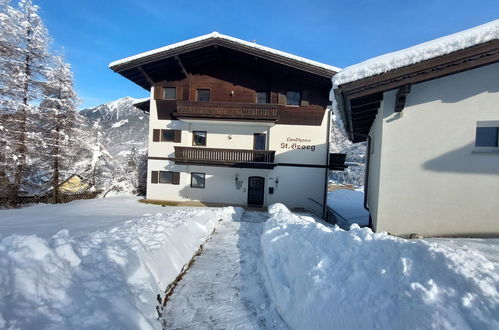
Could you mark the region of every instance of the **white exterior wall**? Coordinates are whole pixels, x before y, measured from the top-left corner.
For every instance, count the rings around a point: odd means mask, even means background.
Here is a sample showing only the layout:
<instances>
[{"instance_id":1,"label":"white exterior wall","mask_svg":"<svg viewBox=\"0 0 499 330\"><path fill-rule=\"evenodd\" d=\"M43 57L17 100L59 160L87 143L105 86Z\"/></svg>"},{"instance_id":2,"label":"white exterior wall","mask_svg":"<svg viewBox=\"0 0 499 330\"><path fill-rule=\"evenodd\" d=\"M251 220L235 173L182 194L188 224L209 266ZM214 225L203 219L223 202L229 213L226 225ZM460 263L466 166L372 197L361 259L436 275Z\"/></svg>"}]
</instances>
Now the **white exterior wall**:
<instances>
[{"instance_id":1,"label":"white exterior wall","mask_svg":"<svg viewBox=\"0 0 499 330\"><path fill-rule=\"evenodd\" d=\"M374 228L376 228L378 213L379 200L380 196L379 193L381 181L379 173L382 160L381 155L382 144L383 142L381 138L383 126L383 116L378 112L369 134L371 138L371 144L369 152L369 168L370 174L368 178L368 205Z\"/></svg>"},{"instance_id":2,"label":"white exterior wall","mask_svg":"<svg viewBox=\"0 0 499 330\"><path fill-rule=\"evenodd\" d=\"M303 208L322 216L323 209L316 202L323 204L326 181L326 168L289 166L277 166L273 169L254 169L192 165L175 165L174 161L162 159L148 159L148 170L147 199L178 201L196 201L247 205L248 176L259 176L265 178L264 205L280 202L291 208ZM298 165L327 165L328 150L327 145L327 111L320 126L276 125L265 123L206 121L158 120L155 102L151 98L149 133L149 144L148 153L149 157L174 158L174 146L192 147L192 131L207 131L207 148L242 149L253 150L253 133L266 133L268 150L275 150L275 163L282 163ZM173 129L182 130L181 143L165 142L152 142L152 129ZM164 184L151 184L151 172L160 170L180 172L180 185ZM190 188L191 172L206 173L205 188ZM240 182L236 188L235 178L236 174ZM269 187L274 187L274 194L269 193Z\"/></svg>"},{"instance_id":3,"label":"white exterior wall","mask_svg":"<svg viewBox=\"0 0 499 330\"><path fill-rule=\"evenodd\" d=\"M372 166L370 172L371 181L378 181L378 201L374 224L376 230L400 235L414 233L430 236L443 235L499 235L499 153L477 153L474 146L477 121L499 120L499 63L414 85L407 99L405 108L401 114L394 113L395 91L386 92L378 116L382 115L382 128L372 128L376 139L382 141L378 162L380 166ZM372 184L369 194L376 190L376 184ZM374 201L372 207L376 209Z\"/></svg>"}]
</instances>

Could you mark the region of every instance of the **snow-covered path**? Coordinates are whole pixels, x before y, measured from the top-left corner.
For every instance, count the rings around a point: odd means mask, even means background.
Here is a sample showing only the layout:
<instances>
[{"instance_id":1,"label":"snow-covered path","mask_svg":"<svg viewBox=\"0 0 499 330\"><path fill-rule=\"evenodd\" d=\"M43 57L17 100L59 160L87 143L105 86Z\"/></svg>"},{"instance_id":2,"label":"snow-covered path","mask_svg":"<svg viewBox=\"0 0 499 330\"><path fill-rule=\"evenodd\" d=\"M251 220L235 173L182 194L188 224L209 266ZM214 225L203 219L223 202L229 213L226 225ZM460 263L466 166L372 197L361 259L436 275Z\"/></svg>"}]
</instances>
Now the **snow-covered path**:
<instances>
[{"instance_id":1,"label":"snow-covered path","mask_svg":"<svg viewBox=\"0 0 499 330\"><path fill-rule=\"evenodd\" d=\"M166 328L171 329L283 329L287 328L271 304L265 290L261 270L261 264L260 237L262 233L265 221L268 217L267 213L246 211L242 217L241 222L229 221L222 223L213 238L205 245L203 253L198 257L175 289L167 304L165 312Z\"/></svg>"}]
</instances>

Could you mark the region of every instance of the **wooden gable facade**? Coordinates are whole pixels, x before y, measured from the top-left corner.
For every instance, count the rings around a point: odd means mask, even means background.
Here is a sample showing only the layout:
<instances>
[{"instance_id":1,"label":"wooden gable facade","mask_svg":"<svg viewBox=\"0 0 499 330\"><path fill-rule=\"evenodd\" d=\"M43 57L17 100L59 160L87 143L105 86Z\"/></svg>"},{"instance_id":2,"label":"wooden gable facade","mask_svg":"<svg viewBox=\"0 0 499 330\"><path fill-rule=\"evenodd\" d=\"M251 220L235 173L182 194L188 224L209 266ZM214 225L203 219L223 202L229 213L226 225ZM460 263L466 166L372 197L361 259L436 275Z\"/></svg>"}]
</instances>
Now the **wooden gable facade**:
<instances>
[{"instance_id":1,"label":"wooden gable facade","mask_svg":"<svg viewBox=\"0 0 499 330\"><path fill-rule=\"evenodd\" d=\"M271 120L280 124L299 125L320 125L326 108L329 103L328 96L331 85L331 78L336 71L331 68L322 67L281 55L217 37L214 37L120 64L115 65L111 64L112 69L146 89L154 88L154 97L157 106L159 119L176 119L180 117L201 117L223 119ZM299 104L292 106L288 105L287 92L300 92ZM198 100L197 94L199 90L209 90L209 105ZM257 92L268 92L268 99L266 104L257 103ZM165 99L164 88L175 88L175 99Z\"/></svg>"}]
</instances>

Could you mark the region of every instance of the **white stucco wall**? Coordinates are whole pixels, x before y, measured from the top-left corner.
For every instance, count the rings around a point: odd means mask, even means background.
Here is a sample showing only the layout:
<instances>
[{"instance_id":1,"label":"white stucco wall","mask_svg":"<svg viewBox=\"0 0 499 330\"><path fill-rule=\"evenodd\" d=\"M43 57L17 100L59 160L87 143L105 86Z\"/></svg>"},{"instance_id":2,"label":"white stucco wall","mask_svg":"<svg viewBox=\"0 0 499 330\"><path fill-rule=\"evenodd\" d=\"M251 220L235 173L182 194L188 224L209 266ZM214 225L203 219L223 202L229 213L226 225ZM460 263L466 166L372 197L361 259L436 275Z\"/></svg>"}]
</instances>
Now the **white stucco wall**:
<instances>
[{"instance_id":1,"label":"white stucco wall","mask_svg":"<svg viewBox=\"0 0 499 330\"><path fill-rule=\"evenodd\" d=\"M248 176L256 176L265 177L265 206L279 201L291 208L303 208L322 216L323 209L315 202L323 203L326 180L326 168L287 166L277 166L273 169L249 169L209 166L177 165L172 161L164 159L148 159L148 176L147 199L178 201L186 201L190 200L208 202L247 205ZM192 131L207 131L207 148L242 149L253 149L254 133L266 133L268 150L275 150L275 163L306 165L327 165L327 111L320 126L255 124L248 122L220 122L188 120L157 120L156 103L152 100L150 110L149 139L148 157L174 158L174 146L192 147ZM180 172L180 185L164 184L151 184L151 171L163 170ZM181 143L152 141L153 129L173 129L182 130ZM199 172L206 173L206 185L204 189L190 187L191 172ZM236 188L235 179L236 173L241 181L239 188ZM270 195L268 187L274 187L274 193Z\"/></svg>"},{"instance_id":2,"label":"white stucco wall","mask_svg":"<svg viewBox=\"0 0 499 330\"><path fill-rule=\"evenodd\" d=\"M325 175L325 170L318 168L291 167L283 166L277 167L272 170L186 165L175 165L173 161L157 160L149 160L147 198L150 199L176 201L196 201L246 205L248 193L248 177L253 176L259 176L265 178L264 199L264 205L269 205L278 202L285 204L289 209L302 208L322 216L322 209L316 202L323 204ZM180 185L166 184L151 184L150 172L162 170L180 172ZM190 188L191 172L198 172L205 173L205 188ZM236 174L240 183L236 186L235 180ZM274 187L274 193L270 195L269 188Z\"/></svg>"},{"instance_id":3,"label":"white stucco wall","mask_svg":"<svg viewBox=\"0 0 499 330\"><path fill-rule=\"evenodd\" d=\"M371 167L371 180L379 180L379 191L375 230L399 234L417 233L430 236L443 235L499 235L499 153L476 153L474 145L477 121L499 120L499 63L498 63L411 86L412 90L407 99L405 108L401 114L394 113L394 91L385 93L383 102L378 115L382 115L382 146L380 152L380 168Z\"/></svg>"},{"instance_id":4,"label":"white stucco wall","mask_svg":"<svg viewBox=\"0 0 499 330\"><path fill-rule=\"evenodd\" d=\"M379 192L381 180L380 173L380 168L382 160L381 157L382 142L381 135L382 137L383 119L382 115L379 111L368 135L371 137L371 143L369 153L369 168L370 174L368 178L368 202L369 212L371 216L374 229L376 229L377 225L379 200L380 197ZM383 100L381 106L383 108Z\"/></svg>"}]
</instances>

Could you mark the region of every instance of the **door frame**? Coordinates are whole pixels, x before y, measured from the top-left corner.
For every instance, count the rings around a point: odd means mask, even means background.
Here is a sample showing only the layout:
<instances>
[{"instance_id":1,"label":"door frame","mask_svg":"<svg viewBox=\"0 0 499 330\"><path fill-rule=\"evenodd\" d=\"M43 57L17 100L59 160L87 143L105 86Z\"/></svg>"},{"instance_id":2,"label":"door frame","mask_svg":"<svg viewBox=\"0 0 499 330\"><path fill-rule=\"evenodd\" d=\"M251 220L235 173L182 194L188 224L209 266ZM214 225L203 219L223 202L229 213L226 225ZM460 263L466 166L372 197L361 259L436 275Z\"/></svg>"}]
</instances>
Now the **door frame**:
<instances>
[{"instance_id":1,"label":"door frame","mask_svg":"<svg viewBox=\"0 0 499 330\"><path fill-rule=\"evenodd\" d=\"M265 177L257 176L251 176L249 177L248 178L248 182L247 201L247 205L263 206L265 203ZM253 178L261 179L262 185L262 190L261 188L262 194L261 192L262 198L262 203L260 204L252 204L249 199L250 197L250 183Z\"/></svg>"}]
</instances>

